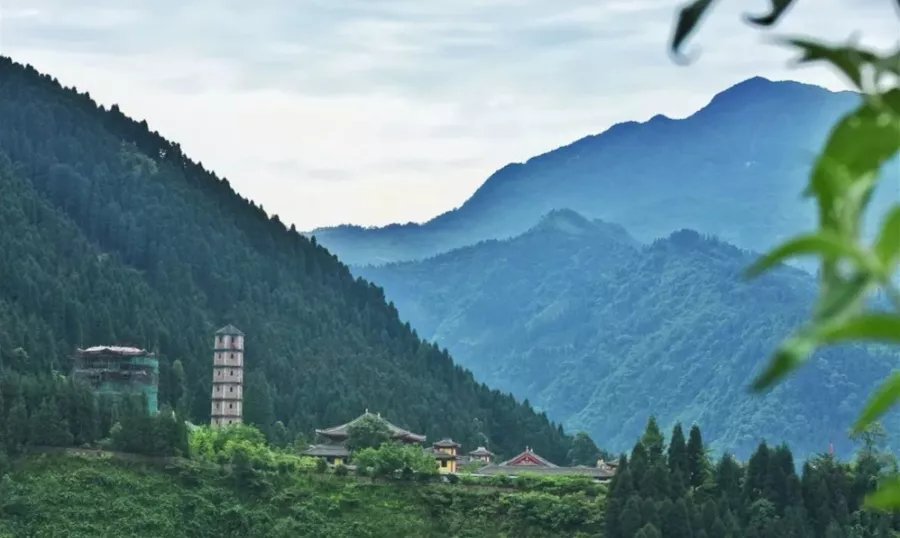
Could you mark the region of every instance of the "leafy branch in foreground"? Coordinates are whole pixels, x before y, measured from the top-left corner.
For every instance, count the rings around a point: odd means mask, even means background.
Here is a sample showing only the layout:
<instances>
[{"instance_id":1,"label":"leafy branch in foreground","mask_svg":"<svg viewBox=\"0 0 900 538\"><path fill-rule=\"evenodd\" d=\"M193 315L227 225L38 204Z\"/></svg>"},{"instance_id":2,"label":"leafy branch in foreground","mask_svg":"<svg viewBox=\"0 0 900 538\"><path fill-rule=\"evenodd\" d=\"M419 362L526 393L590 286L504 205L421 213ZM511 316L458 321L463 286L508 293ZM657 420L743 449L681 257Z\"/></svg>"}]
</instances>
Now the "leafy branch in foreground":
<instances>
[{"instance_id":1,"label":"leafy branch in foreground","mask_svg":"<svg viewBox=\"0 0 900 538\"><path fill-rule=\"evenodd\" d=\"M820 267L820 288L813 315L807 324L781 344L766 368L753 383L754 390L767 390L804 363L817 348L842 342L867 341L900 344L900 293L896 285L897 270L900 265L900 204L895 203L881 220L881 228L874 241L867 245L862 235L862 225L871 196L882 176L881 171L889 163L896 163L900 152L900 48L885 54L859 47L855 44L831 45L815 40L795 38L784 42L800 52L799 63L825 62L845 76L862 97L861 103L834 126L823 149L816 159L806 193L817 201L819 223L816 231L789 240L764 256L747 271L753 277L789 259L804 256L817 257ZM900 373L895 373L873 394L853 428L854 433L862 432L900 401ZM678 56L683 45L716 0L694 0L680 10L671 43L672 51ZM894 478L884 483L869 499L869 506L884 509L900 509L900 479ZM795 4L795 0L772 0L769 14L747 18L753 25L772 26ZM889 304L878 310L873 310L872 299L880 293L886 295Z\"/></svg>"}]
</instances>

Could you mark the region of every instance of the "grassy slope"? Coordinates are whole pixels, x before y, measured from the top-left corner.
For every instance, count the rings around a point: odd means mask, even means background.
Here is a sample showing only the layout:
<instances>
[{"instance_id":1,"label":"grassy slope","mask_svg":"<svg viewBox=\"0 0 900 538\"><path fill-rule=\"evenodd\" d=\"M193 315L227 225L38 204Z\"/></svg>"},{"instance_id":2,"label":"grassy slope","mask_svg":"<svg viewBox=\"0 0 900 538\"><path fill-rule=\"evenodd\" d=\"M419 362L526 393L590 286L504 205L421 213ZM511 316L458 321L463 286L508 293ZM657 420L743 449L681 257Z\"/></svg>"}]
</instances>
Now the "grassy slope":
<instances>
[{"instance_id":1,"label":"grassy slope","mask_svg":"<svg viewBox=\"0 0 900 538\"><path fill-rule=\"evenodd\" d=\"M458 485L403 483L375 483L350 477L314 474L272 475L256 477L255 486L236 487L234 477L223 469L187 463L162 467L108 460L89 460L76 457L43 455L27 458L0 482L0 536L88 536L220 537L234 536L348 536L573 536L582 532L597 537L602 499L555 492L502 490Z\"/></svg>"}]
</instances>

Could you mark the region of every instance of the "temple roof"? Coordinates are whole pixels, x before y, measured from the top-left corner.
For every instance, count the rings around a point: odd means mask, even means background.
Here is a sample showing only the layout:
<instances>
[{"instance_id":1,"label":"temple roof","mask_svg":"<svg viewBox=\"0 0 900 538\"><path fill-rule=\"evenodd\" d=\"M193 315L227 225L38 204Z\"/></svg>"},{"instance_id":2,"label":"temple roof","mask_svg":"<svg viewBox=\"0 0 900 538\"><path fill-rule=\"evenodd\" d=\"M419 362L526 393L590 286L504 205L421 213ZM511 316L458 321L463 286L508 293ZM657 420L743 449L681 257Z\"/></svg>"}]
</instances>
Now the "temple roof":
<instances>
[{"instance_id":1,"label":"temple roof","mask_svg":"<svg viewBox=\"0 0 900 538\"><path fill-rule=\"evenodd\" d=\"M235 335L244 336L244 333L233 325L229 324L221 328L214 333L217 335Z\"/></svg>"},{"instance_id":2,"label":"temple roof","mask_svg":"<svg viewBox=\"0 0 900 538\"><path fill-rule=\"evenodd\" d=\"M546 467L532 465L506 466L499 464L492 464L479 469L474 473L485 475L508 475L513 476L520 474L553 475L577 475L588 476L600 480L606 480L614 477L615 471L609 468L600 468L583 466L569 467L558 467L560 466Z\"/></svg>"},{"instance_id":3,"label":"temple roof","mask_svg":"<svg viewBox=\"0 0 900 538\"><path fill-rule=\"evenodd\" d=\"M556 468L558 466L549 461L537 454L530 448L527 447L523 452L512 458L497 465L500 466L535 467Z\"/></svg>"},{"instance_id":4,"label":"temple roof","mask_svg":"<svg viewBox=\"0 0 900 538\"><path fill-rule=\"evenodd\" d=\"M458 448L462 446L451 439L447 438L448 439L443 439L432 444L432 446L436 448Z\"/></svg>"},{"instance_id":5,"label":"temple roof","mask_svg":"<svg viewBox=\"0 0 900 538\"><path fill-rule=\"evenodd\" d=\"M494 456L494 454L483 446L479 446L474 450L467 453L471 456Z\"/></svg>"},{"instance_id":6,"label":"temple roof","mask_svg":"<svg viewBox=\"0 0 900 538\"><path fill-rule=\"evenodd\" d=\"M81 355L104 354L108 354L124 356L128 356L151 355L148 351L140 348L123 346L104 346L94 346L83 349L78 349L77 353Z\"/></svg>"},{"instance_id":7,"label":"temple roof","mask_svg":"<svg viewBox=\"0 0 900 538\"><path fill-rule=\"evenodd\" d=\"M350 454L349 450L344 446L339 444L320 444L316 445L312 445L302 452L302 455L324 457L348 457Z\"/></svg>"},{"instance_id":8,"label":"temple roof","mask_svg":"<svg viewBox=\"0 0 900 538\"><path fill-rule=\"evenodd\" d=\"M317 434L330 438L339 440L346 439L349 435L350 427L367 417L376 418L385 424L394 439L400 439L405 441L422 443L426 440L426 436L410 432L391 423L377 414L369 413L367 409L366 412L358 417L347 423L329 428L315 430Z\"/></svg>"},{"instance_id":9,"label":"temple roof","mask_svg":"<svg viewBox=\"0 0 900 538\"><path fill-rule=\"evenodd\" d=\"M425 451L433 457L438 460L455 460L460 459L458 455L446 453L434 448L425 449Z\"/></svg>"}]
</instances>

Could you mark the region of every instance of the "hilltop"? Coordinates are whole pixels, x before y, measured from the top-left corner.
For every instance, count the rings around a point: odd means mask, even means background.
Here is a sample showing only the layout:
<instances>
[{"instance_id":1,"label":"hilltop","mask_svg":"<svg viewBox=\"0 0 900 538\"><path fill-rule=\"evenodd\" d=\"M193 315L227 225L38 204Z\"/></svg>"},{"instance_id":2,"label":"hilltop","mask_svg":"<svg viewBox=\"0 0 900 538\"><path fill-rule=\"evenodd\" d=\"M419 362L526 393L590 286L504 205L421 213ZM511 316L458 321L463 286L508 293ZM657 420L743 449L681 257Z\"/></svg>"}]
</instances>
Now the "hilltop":
<instances>
[{"instance_id":1,"label":"hilltop","mask_svg":"<svg viewBox=\"0 0 900 538\"><path fill-rule=\"evenodd\" d=\"M309 436L315 427L344 422L369 408L389 415L401 425L434 438L451 437L471 447L488 442L497 453L513 454L530 445L556 461L565 462L570 440L547 417L476 381L470 372L455 364L448 353L418 337L374 285L355 277L334 255L236 193L227 181L189 158L179 146L117 109L100 108L90 97L7 58L0 58L0 247L0 362L7 370L36 378L69 373L73 350L91 345L130 345L158 351L162 356L159 402L183 409L197 424L209 421L213 330L230 322L246 332L245 419L267 431L279 419L292 435ZM176 359L183 365L183 374L172 367ZM32 412L42 402L28 402Z\"/></svg>"},{"instance_id":2,"label":"hilltop","mask_svg":"<svg viewBox=\"0 0 900 538\"><path fill-rule=\"evenodd\" d=\"M522 162L501 167L461 206L422 224L406 224L375 228L344 226L314 230L311 234L350 265L367 265L419 259L488 239L510 238L526 231L541 216L554 209L571 208L586 216L624 225L639 241L648 242L686 227L744 248L762 252L788 236L814 226L814 204L802 198L812 160L835 121L858 102L858 95L790 81L771 81L757 76L714 95L709 104L686 118L674 119L658 115L645 122L626 122ZM894 166L894 179L887 177L874 201L874 214L881 214L887 203L900 199L900 166Z\"/></svg>"}]
</instances>

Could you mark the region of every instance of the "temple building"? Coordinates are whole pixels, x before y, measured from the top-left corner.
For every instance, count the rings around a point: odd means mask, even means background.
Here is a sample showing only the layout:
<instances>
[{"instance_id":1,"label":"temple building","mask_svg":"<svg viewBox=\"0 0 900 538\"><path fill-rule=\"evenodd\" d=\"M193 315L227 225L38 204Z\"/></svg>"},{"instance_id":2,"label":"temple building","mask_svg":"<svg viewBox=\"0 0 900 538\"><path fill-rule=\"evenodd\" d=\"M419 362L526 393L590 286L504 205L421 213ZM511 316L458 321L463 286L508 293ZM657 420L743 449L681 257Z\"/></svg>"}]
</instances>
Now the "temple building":
<instances>
[{"instance_id":1,"label":"temple building","mask_svg":"<svg viewBox=\"0 0 900 538\"><path fill-rule=\"evenodd\" d=\"M350 456L350 451L346 446L352 426L365 418L375 418L383 423L386 427L394 441L410 444L419 444L424 443L426 439L424 435L413 433L397 426L383 418L378 414L373 414L366 409L365 413L347 423L329 428L314 430L321 443L312 445L303 452L304 455L323 458L330 464L345 464Z\"/></svg>"},{"instance_id":2,"label":"temple building","mask_svg":"<svg viewBox=\"0 0 900 538\"><path fill-rule=\"evenodd\" d=\"M512 458L501 463L488 465L478 470L475 474L486 475L502 475L515 476L523 474L550 475L577 475L588 476L600 481L610 480L615 473L615 466L602 464L602 460L598 461L598 466L594 467L585 466L565 467L556 465L537 454L531 449L527 447L524 451Z\"/></svg>"},{"instance_id":3,"label":"temple building","mask_svg":"<svg viewBox=\"0 0 900 538\"><path fill-rule=\"evenodd\" d=\"M438 467L439 473L444 474L456 473L458 469L459 459L458 449L462 446L451 439L443 439L432 444L431 452L438 463Z\"/></svg>"},{"instance_id":4,"label":"temple building","mask_svg":"<svg viewBox=\"0 0 900 538\"><path fill-rule=\"evenodd\" d=\"M211 400L211 425L215 427L242 423L244 347L244 333L232 325L228 325L216 331L214 338L214 349L213 374Z\"/></svg>"},{"instance_id":5,"label":"temple building","mask_svg":"<svg viewBox=\"0 0 900 538\"><path fill-rule=\"evenodd\" d=\"M474 450L468 453L470 463L475 461L483 463L486 465L493 463L494 453L489 450L483 446L479 446Z\"/></svg>"},{"instance_id":6,"label":"temple building","mask_svg":"<svg viewBox=\"0 0 900 538\"><path fill-rule=\"evenodd\" d=\"M143 349L133 347L113 346L96 346L85 349L78 349L74 357L73 379L89 384L97 395L143 395L149 413L155 414L158 410L159 359L156 355Z\"/></svg>"}]
</instances>

